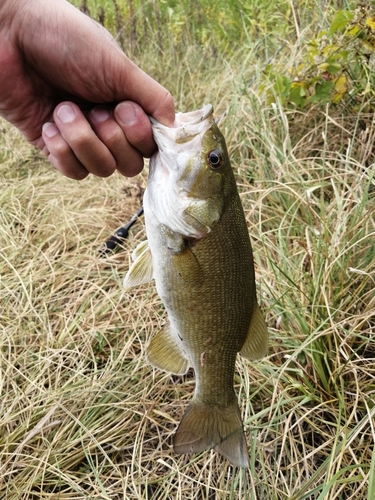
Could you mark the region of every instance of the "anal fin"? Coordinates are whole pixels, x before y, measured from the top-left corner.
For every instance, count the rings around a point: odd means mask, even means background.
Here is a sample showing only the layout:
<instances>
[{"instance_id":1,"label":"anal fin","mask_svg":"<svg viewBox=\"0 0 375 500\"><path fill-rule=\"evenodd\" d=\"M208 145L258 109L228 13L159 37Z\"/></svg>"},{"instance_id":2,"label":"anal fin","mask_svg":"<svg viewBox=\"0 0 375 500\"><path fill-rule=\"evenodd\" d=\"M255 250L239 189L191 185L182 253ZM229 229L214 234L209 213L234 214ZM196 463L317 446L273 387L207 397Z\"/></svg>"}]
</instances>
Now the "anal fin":
<instances>
[{"instance_id":1,"label":"anal fin","mask_svg":"<svg viewBox=\"0 0 375 500\"><path fill-rule=\"evenodd\" d=\"M240 352L240 354L249 360L259 359L266 355L268 350L268 338L269 336L266 323L257 303L256 302L253 312L246 340Z\"/></svg>"},{"instance_id":2,"label":"anal fin","mask_svg":"<svg viewBox=\"0 0 375 500\"><path fill-rule=\"evenodd\" d=\"M148 362L155 367L168 372L181 375L187 372L190 365L189 361L176 341L174 340L169 322L164 328L157 332L155 336L151 340L147 348L146 354Z\"/></svg>"}]
</instances>

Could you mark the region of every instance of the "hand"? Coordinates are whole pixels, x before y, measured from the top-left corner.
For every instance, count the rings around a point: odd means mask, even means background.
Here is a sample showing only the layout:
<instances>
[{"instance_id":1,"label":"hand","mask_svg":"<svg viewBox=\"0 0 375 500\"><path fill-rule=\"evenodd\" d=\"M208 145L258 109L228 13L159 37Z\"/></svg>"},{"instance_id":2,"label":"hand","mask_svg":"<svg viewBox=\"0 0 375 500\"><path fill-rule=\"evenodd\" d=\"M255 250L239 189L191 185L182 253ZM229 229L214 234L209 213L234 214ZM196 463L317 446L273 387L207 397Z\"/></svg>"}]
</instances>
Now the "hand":
<instances>
[{"instance_id":1,"label":"hand","mask_svg":"<svg viewBox=\"0 0 375 500\"><path fill-rule=\"evenodd\" d=\"M0 114L19 129L30 143L43 150L55 167L68 177L82 179L91 173L105 178L117 168L123 175L134 176L143 169L143 157L149 157L157 150L153 140L148 114L166 125L172 126L174 121L174 103L169 92L130 61L105 29L64 0L1 0L0 8Z\"/></svg>"}]
</instances>

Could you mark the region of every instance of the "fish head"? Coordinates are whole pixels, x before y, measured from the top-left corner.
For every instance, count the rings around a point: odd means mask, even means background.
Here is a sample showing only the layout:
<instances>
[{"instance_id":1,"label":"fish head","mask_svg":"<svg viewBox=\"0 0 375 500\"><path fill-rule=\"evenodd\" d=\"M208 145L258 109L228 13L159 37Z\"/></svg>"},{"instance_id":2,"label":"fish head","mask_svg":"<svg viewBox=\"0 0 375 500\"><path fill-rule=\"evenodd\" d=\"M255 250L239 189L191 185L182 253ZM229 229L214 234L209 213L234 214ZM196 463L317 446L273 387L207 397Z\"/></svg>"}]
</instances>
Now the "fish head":
<instances>
[{"instance_id":1,"label":"fish head","mask_svg":"<svg viewBox=\"0 0 375 500\"><path fill-rule=\"evenodd\" d=\"M185 237L198 239L208 235L214 226L220 219L224 210L228 187L232 182L227 180L233 177L225 141L214 120L212 105L206 105L200 110L187 113L177 113L174 127L167 127L151 119L154 138L158 146L158 152L151 158L149 180L145 196L145 210L147 205L161 223Z\"/></svg>"}]
</instances>

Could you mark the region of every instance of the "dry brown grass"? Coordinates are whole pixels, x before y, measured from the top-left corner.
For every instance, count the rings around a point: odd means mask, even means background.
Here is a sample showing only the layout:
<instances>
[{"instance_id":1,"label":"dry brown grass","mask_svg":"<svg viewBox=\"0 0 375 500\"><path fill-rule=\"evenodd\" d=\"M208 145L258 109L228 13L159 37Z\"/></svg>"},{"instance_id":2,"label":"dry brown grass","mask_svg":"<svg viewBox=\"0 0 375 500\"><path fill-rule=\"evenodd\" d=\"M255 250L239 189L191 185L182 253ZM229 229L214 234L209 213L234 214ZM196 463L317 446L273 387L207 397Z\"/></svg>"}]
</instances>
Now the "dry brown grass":
<instances>
[{"instance_id":1,"label":"dry brown grass","mask_svg":"<svg viewBox=\"0 0 375 500\"><path fill-rule=\"evenodd\" d=\"M105 181L91 177L79 183L62 178L2 120L0 129L0 497L8 500L87 499L216 499L373 500L375 493L374 423L375 403L375 207L373 115L341 116L312 109L304 114L286 112L280 105L266 106L256 94L256 85L241 93L247 69L236 60L204 59L196 46L168 76L155 60L150 72L172 83L179 109L191 109L211 100L219 114L229 107L228 115L221 123L232 157L254 247L259 297L271 331L270 355L254 365L238 358L236 384L249 442L251 470L235 469L213 451L191 457L173 455L170 439L194 390L194 374L178 377L158 372L145 363L144 343L164 323L163 309L152 284L126 293L122 288L122 279L128 268L130 251L145 237L142 220L135 224L121 252L104 258L97 253L102 242L137 211L147 179L147 171L134 180L115 175ZM248 53L247 64L254 64L255 53Z\"/></svg>"},{"instance_id":2,"label":"dry brown grass","mask_svg":"<svg viewBox=\"0 0 375 500\"><path fill-rule=\"evenodd\" d=\"M239 358L236 382L249 439L251 471L236 470L212 451L195 457L174 456L169 440L194 389L193 376L173 377L145 365L144 343L163 323L163 309L152 285L126 294L120 284L128 266L130 249L145 237L142 222L136 224L122 252L104 259L97 254L101 243L137 210L147 174L131 180L116 176L106 180L90 178L80 183L62 178L3 122L0 155L2 160L0 257L1 429L1 497L11 499L219 498L365 499L375 480L370 467L374 443L374 343L374 169L370 161L357 161L364 149L356 146L348 155L347 141L334 143L322 139L319 126L332 140L344 125L325 118L295 139L282 109L264 112L250 96L223 123L234 162L253 240L261 303L267 313L271 334L270 356L253 366ZM346 137L356 139L347 122Z\"/></svg>"}]
</instances>

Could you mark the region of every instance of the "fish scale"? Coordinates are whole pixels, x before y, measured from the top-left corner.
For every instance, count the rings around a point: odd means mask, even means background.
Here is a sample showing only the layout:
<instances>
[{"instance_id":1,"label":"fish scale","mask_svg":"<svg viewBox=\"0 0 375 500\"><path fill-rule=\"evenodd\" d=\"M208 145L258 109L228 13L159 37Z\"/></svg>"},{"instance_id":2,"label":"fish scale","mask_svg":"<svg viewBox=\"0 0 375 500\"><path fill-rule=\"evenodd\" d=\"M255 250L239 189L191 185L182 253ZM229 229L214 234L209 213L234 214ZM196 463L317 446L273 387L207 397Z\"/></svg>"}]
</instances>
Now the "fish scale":
<instances>
[{"instance_id":1,"label":"fish scale","mask_svg":"<svg viewBox=\"0 0 375 500\"><path fill-rule=\"evenodd\" d=\"M135 252L136 259L124 280L125 287L131 287L155 278L156 287L167 313L167 325L151 339L147 349L147 359L155 367L178 374L185 373L191 365L197 378L195 392L174 437L174 450L178 453L194 453L214 448L236 466L248 467L249 463L246 441L236 396L233 386L236 356L238 352L250 359L259 358L267 352L268 332L257 303L252 250L246 222L224 139L213 119L211 105L195 112L176 114L176 128L168 128L152 120L153 134L160 151L151 158L149 181L144 197L144 208L148 246L142 243L139 252Z\"/></svg>"}]
</instances>

